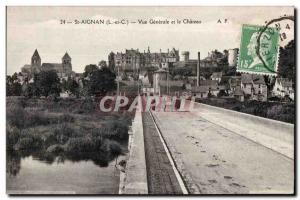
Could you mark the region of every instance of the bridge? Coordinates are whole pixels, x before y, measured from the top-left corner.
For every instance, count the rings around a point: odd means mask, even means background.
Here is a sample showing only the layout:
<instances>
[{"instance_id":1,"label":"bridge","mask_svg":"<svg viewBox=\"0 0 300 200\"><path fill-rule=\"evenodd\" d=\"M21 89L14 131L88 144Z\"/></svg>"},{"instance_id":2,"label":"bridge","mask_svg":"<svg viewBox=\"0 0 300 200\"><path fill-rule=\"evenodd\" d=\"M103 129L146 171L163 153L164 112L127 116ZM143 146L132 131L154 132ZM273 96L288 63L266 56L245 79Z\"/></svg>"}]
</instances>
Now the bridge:
<instances>
[{"instance_id":1,"label":"bridge","mask_svg":"<svg viewBox=\"0 0 300 200\"><path fill-rule=\"evenodd\" d=\"M294 190L294 125L211 106L195 103L193 112L157 112L153 111L137 112L132 127L129 158L127 164L124 185L120 190L120 194L252 194L291 194Z\"/></svg>"}]
</instances>

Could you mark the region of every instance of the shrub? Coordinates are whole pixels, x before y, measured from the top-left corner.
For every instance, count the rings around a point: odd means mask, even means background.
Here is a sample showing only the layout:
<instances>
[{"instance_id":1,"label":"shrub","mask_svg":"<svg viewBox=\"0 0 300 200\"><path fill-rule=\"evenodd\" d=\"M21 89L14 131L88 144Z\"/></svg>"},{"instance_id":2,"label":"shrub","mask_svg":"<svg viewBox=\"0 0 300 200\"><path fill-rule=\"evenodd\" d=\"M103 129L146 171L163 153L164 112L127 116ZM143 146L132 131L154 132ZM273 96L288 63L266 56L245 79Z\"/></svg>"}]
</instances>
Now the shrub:
<instances>
[{"instance_id":1,"label":"shrub","mask_svg":"<svg viewBox=\"0 0 300 200\"><path fill-rule=\"evenodd\" d=\"M122 121L117 121L113 120L115 121L110 121L105 124L104 131L103 130L104 137L118 141L127 141L128 139L128 126L124 120Z\"/></svg>"},{"instance_id":2,"label":"shrub","mask_svg":"<svg viewBox=\"0 0 300 200\"><path fill-rule=\"evenodd\" d=\"M102 146L101 147L101 151L105 153L109 153L114 156L120 155L122 152L121 146L118 142L107 139L106 138L103 142Z\"/></svg>"},{"instance_id":3,"label":"shrub","mask_svg":"<svg viewBox=\"0 0 300 200\"><path fill-rule=\"evenodd\" d=\"M6 142L7 148L8 150L12 150L14 145L18 142L19 139L21 134L19 129L15 127L9 127L8 125L7 130L6 136L7 138Z\"/></svg>"},{"instance_id":4,"label":"shrub","mask_svg":"<svg viewBox=\"0 0 300 200\"><path fill-rule=\"evenodd\" d=\"M8 123L12 126L15 126L19 128L23 128L24 126L24 124L25 118L26 120L24 108L19 105L11 105L7 107L7 119Z\"/></svg>"},{"instance_id":5,"label":"shrub","mask_svg":"<svg viewBox=\"0 0 300 200\"><path fill-rule=\"evenodd\" d=\"M65 150L68 152L72 153L93 152L97 151L97 148L94 141L89 137L79 137L75 138L70 138L66 144L65 145Z\"/></svg>"},{"instance_id":6,"label":"shrub","mask_svg":"<svg viewBox=\"0 0 300 200\"><path fill-rule=\"evenodd\" d=\"M39 112L25 112L26 120L24 122L24 127L28 127L42 125L47 125L51 123L51 122L50 118L43 113Z\"/></svg>"},{"instance_id":7,"label":"shrub","mask_svg":"<svg viewBox=\"0 0 300 200\"><path fill-rule=\"evenodd\" d=\"M75 121L75 118L72 116L68 114L62 114L64 115L60 116L59 121L62 122L69 122L70 123Z\"/></svg>"},{"instance_id":8,"label":"shrub","mask_svg":"<svg viewBox=\"0 0 300 200\"><path fill-rule=\"evenodd\" d=\"M64 147L61 145L54 144L56 145L52 145L47 148L46 152L49 153L55 153L56 154L64 151Z\"/></svg>"},{"instance_id":9,"label":"shrub","mask_svg":"<svg viewBox=\"0 0 300 200\"><path fill-rule=\"evenodd\" d=\"M86 98L82 103L80 106L80 110L86 113L86 112L90 112L95 111L96 107L96 106L92 99L90 98Z\"/></svg>"},{"instance_id":10,"label":"shrub","mask_svg":"<svg viewBox=\"0 0 300 200\"><path fill-rule=\"evenodd\" d=\"M122 152L121 146L118 142L110 140L109 141L109 146L110 152L111 154L117 156L115 155L120 155Z\"/></svg>"},{"instance_id":11,"label":"shrub","mask_svg":"<svg viewBox=\"0 0 300 200\"><path fill-rule=\"evenodd\" d=\"M18 141L14 146L14 149L17 150L22 150L33 151L38 149L42 149L43 145L43 141L40 135L35 133L33 131L25 130L27 131L22 131L20 137Z\"/></svg>"},{"instance_id":12,"label":"shrub","mask_svg":"<svg viewBox=\"0 0 300 200\"><path fill-rule=\"evenodd\" d=\"M57 142L57 143L61 144L65 144L68 140L69 138L78 136L78 135L73 128L72 128L68 125L69 124L64 123L60 124L55 128L54 133L55 134L53 134Z\"/></svg>"}]
</instances>

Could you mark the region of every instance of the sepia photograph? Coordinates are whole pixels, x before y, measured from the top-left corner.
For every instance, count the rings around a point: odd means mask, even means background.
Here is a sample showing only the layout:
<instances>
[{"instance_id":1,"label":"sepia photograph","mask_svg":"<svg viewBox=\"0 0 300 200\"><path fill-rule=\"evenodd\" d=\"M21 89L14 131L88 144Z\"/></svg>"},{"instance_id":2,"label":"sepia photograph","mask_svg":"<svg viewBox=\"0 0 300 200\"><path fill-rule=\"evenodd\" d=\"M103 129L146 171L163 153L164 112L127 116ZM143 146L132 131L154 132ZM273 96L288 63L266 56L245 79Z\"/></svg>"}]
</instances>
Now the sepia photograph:
<instances>
[{"instance_id":1,"label":"sepia photograph","mask_svg":"<svg viewBox=\"0 0 300 200\"><path fill-rule=\"evenodd\" d=\"M296 154L295 150L296 100L296 55L295 36L296 7L292 6L6 6L6 134L6 192L8 196L41 195L136 195L144 196L161 195L177 196L226 195L296 195Z\"/></svg>"}]
</instances>

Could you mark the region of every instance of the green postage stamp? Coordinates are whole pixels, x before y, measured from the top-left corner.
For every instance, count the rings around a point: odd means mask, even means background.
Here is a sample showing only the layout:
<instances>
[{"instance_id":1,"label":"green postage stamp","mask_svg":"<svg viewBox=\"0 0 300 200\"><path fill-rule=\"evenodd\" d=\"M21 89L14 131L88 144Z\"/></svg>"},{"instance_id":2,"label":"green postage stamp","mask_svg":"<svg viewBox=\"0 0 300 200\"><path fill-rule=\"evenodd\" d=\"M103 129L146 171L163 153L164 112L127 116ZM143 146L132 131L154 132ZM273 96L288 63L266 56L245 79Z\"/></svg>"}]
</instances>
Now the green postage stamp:
<instances>
[{"instance_id":1,"label":"green postage stamp","mask_svg":"<svg viewBox=\"0 0 300 200\"><path fill-rule=\"evenodd\" d=\"M272 75L276 76L279 54L279 31L275 28L251 25L243 25L242 30L240 49L239 58L237 68L238 72L252 73L257 74Z\"/></svg>"}]
</instances>

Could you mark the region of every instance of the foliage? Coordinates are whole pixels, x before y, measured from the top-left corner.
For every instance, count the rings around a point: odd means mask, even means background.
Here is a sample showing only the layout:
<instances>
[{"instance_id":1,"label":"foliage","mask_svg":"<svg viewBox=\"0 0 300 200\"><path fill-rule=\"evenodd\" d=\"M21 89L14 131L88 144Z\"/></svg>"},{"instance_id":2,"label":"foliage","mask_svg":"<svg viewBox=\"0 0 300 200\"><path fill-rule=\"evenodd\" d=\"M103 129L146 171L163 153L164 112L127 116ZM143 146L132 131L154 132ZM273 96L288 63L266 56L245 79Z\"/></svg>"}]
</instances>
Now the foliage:
<instances>
[{"instance_id":1,"label":"foliage","mask_svg":"<svg viewBox=\"0 0 300 200\"><path fill-rule=\"evenodd\" d=\"M280 47L280 54L278 68L278 73L279 77L287 78L293 81L293 88L295 88L295 79L296 75L295 71L296 67L295 58L295 41L293 40L289 42L284 48Z\"/></svg>"},{"instance_id":2,"label":"foliage","mask_svg":"<svg viewBox=\"0 0 300 200\"><path fill-rule=\"evenodd\" d=\"M67 80L63 80L61 86L62 86L62 90L65 91L67 91L72 94L76 96L79 96L79 84L73 79L69 77L68 78Z\"/></svg>"},{"instance_id":3,"label":"foliage","mask_svg":"<svg viewBox=\"0 0 300 200\"><path fill-rule=\"evenodd\" d=\"M55 95L59 96L60 90L61 92L60 86L60 82L56 72L53 70L49 71L42 71L34 76L34 85L38 91L37 93L41 95L46 97L52 94Z\"/></svg>"},{"instance_id":4,"label":"foliage","mask_svg":"<svg viewBox=\"0 0 300 200\"><path fill-rule=\"evenodd\" d=\"M267 118L281 121L291 123L295 123L295 107L294 103L270 102L261 102L253 100L251 101L240 102L237 100L233 98L207 98L209 99L204 99L198 100L202 103L233 110L258 116Z\"/></svg>"},{"instance_id":5,"label":"foliage","mask_svg":"<svg viewBox=\"0 0 300 200\"><path fill-rule=\"evenodd\" d=\"M99 65L100 69L105 68L107 68L108 67L106 61L102 60L99 62Z\"/></svg>"},{"instance_id":6,"label":"foliage","mask_svg":"<svg viewBox=\"0 0 300 200\"><path fill-rule=\"evenodd\" d=\"M123 153L122 145L126 144L128 140L128 126L131 122L132 116L128 114L114 113L108 119L95 113L91 115L84 114L79 117L79 121L75 120L78 116L78 114L75 115L69 114L72 110L63 114L55 113L49 113L49 110L44 108L54 108L55 112L60 112L54 107L62 108L76 106L76 107L86 101L75 99L69 99L62 101L55 102L47 99L29 99L21 97L8 97L7 108L7 150L19 153L25 156L32 155L48 162L53 162L58 155L60 159L65 157L72 160L92 160L96 164L102 166L106 166L108 162L117 156ZM89 99L88 102L94 105L94 102ZM91 118L96 121L90 122ZM99 119L105 119L103 122Z\"/></svg>"},{"instance_id":7,"label":"foliage","mask_svg":"<svg viewBox=\"0 0 300 200\"><path fill-rule=\"evenodd\" d=\"M6 96L20 96L22 92L22 87L20 83L18 81L17 77L17 73L15 73L11 76L7 76L6 79Z\"/></svg>"},{"instance_id":8,"label":"foliage","mask_svg":"<svg viewBox=\"0 0 300 200\"><path fill-rule=\"evenodd\" d=\"M98 66L93 64L89 64L91 65L86 65L84 71L83 76L86 77L90 75L93 71L95 71L99 70Z\"/></svg>"},{"instance_id":9,"label":"foliage","mask_svg":"<svg viewBox=\"0 0 300 200\"><path fill-rule=\"evenodd\" d=\"M105 95L107 92L112 91L116 89L116 83L115 81L116 77L114 73L112 72L107 68L101 68L103 69L96 70L92 72L91 73L89 77L90 79L86 86L84 86L88 88L88 93L92 95Z\"/></svg>"}]
</instances>

